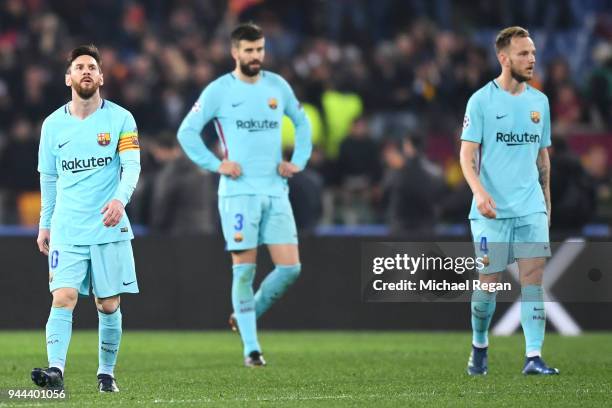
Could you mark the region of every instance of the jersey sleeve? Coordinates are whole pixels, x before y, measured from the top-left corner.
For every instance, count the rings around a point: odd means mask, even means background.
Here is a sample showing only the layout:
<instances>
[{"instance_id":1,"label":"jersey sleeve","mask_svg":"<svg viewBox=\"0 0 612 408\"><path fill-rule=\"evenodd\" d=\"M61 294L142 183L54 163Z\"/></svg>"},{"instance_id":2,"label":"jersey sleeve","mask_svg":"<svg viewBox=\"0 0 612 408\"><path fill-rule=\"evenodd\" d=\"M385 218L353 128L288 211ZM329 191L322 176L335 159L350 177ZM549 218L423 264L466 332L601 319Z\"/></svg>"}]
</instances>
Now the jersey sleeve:
<instances>
[{"instance_id":1,"label":"jersey sleeve","mask_svg":"<svg viewBox=\"0 0 612 408\"><path fill-rule=\"evenodd\" d=\"M286 102L284 112L293 122L295 129L295 146L291 162L303 170L310 157L312 150L312 132L311 125L301 104L297 99L289 84L284 80L281 81Z\"/></svg>"},{"instance_id":2,"label":"jersey sleeve","mask_svg":"<svg viewBox=\"0 0 612 408\"><path fill-rule=\"evenodd\" d=\"M53 142L52 137L49 133L49 125L47 119L42 124L38 156L38 170L40 174L41 202L41 207L39 228L50 229L52 215L55 207L56 197L56 185L57 173L55 157L53 153Z\"/></svg>"},{"instance_id":3,"label":"jersey sleeve","mask_svg":"<svg viewBox=\"0 0 612 408\"><path fill-rule=\"evenodd\" d=\"M484 123L484 118L479 101L476 95L472 95L467 104L466 110L463 122L463 129L461 137L461 140L469 141L482 144Z\"/></svg>"},{"instance_id":4,"label":"jersey sleeve","mask_svg":"<svg viewBox=\"0 0 612 408\"><path fill-rule=\"evenodd\" d=\"M121 166L121 179L113 197L121 201L124 206L128 203L137 184L140 172L140 149L138 137L138 132L135 120L129 111L125 120L119 135L119 139L117 147L117 151L119 155Z\"/></svg>"},{"instance_id":5,"label":"jersey sleeve","mask_svg":"<svg viewBox=\"0 0 612 408\"><path fill-rule=\"evenodd\" d=\"M217 83L211 83L206 87L183 120L178 130L177 135L178 140L182 148L190 159L202 168L216 172L221 162L205 145L201 137L201 133L205 125L213 119L217 115L222 95L221 90Z\"/></svg>"},{"instance_id":6,"label":"jersey sleeve","mask_svg":"<svg viewBox=\"0 0 612 408\"><path fill-rule=\"evenodd\" d=\"M548 99L546 97L543 115L543 129L541 141L540 148L545 148L551 146L551 126L550 111Z\"/></svg>"},{"instance_id":7,"label":"jersey sleeve","mask_svg":"<svg viewBox=\"0 0 612 408\"><path fill-rule=\"evenodd\" d=\"M40 176L41 204L40 218L39 225L39 229L50 229L52 216L54 211L56 201L57 187L57 176L51 175L45 173L41 173Z\"/></svg>"},{"instance_id":8,"label":"jersey sleeve","mask_svg":"<svg viewBox=\"0 0 612 408\"><path fill-rule=\"evenodd\" d=\"M53 152L53 141L52 135L49 134L49 125L47 119L43 123L41 130L41 136L39 145L38 160L38 172L42 174L57 175L56 163L55 156Z\"/></svg>"}]
</instances>

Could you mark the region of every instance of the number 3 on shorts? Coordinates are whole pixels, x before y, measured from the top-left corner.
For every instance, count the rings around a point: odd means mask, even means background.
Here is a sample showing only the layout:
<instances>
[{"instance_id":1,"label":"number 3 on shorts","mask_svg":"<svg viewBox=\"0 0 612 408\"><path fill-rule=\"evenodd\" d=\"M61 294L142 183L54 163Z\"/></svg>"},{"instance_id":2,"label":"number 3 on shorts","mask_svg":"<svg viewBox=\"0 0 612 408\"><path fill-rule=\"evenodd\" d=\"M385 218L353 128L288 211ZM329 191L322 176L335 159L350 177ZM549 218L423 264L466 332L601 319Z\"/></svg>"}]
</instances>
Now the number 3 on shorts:
<instances>
[{"instance_id":1,"label":"number 3 on shorts","mask_svg":"<svg viewBox=\"0 0 612 408\"><path fill-rule=\"evenodd\" d=\"M240 213L236 213L235 216L236 223L234 226L235 231L241 231L243 228L243 215Z\"/></svg>"}]
</instances>

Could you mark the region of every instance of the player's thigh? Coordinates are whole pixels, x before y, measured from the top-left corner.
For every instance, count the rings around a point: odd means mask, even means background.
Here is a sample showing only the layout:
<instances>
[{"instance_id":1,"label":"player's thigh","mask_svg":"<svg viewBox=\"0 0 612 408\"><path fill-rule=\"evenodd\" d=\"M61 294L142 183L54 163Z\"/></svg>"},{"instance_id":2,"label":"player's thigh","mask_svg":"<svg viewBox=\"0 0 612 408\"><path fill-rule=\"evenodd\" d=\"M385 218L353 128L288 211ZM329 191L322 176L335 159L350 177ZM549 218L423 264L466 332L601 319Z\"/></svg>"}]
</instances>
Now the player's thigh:
<instances>
[{"instance_id":1,"label":"player's thigh","mask_svg":"<svg viewBox=\"0 0 612 408\"><path fill-rule=\"evenodd\" d=\"M262 220L260 230L260 242L269 246L276 245L292 245L297 246L298 242L297 230L291 205L287 196L269 197L269 205L262 214Z\"/></svg>"},{"instance_id":2,"label":"player's thigh","mask_svg":"<svg viewBox=\"0 0 612 408\"><path fill-rule=\"evenodd\" d=\"M219 196L218 205L222 229L228 251L243 251L255 248L259 245L259 231L261 219L261 197L253 195L240 195L236 196Z\"/></svg>"},{"instance_id":3,"label":"player's thigh","mask_svg":"<svg viewBox=\"0 0 612 408\"><path fill-rule=\"evenodd\" d=\"M548 218L546 213L542 212L516 218L513 235L513 249L514 257L518 259L543 258L550 257L551 253L550 248Z\"/></svg>"},{"instance_id":4,"label":"player's thigh","mask_svg":"<svg viewBox=\"0 0 612 408\"><path fill-rule=\"evenodd\" d=\"M91 261L93 292L96 298L107 298L118 295L121 293L139 293L135 268L135 264L132 250L131 241L126 240L91 246Z\"/></svg>"},{"instance_id":5,"label":"player's thigh","mask_svg":"<svg viewBox=\"0 0 612 408\"><path fill-rule=\"evenodd\" d=\"M232 264L234 265L252 263L256 263L257 253L257 248L239 251L231 251L232 260Z\"/></svg>"},{"instance_id":6,"label":"player's thigh","mask_svg":"<svg viewBox=\"0 0 612 408\"><path fill-rule=\"evenodd\" d=\"M298 244L269 244L268 247L271 259L275 265L295 265L300 263Z\"/></svg>"},{"instance_id":7,"label":"player's thigh","mask_svg":"<svg viewBox=\"0 0 612 408\"><path fill-rule=\"evenodd\" d=\"M490 283L496 283L501 282L501 272L492 272L490 273L479 273L479 281L485 283L489 284Z\"/></svg>"},{"instance_id":8,"label":"player's thigh","mask_svg":"<svg viewBox=\"0 0 612 408\"><path fill-rule=\"evenodd\" d=\"M514 261L512 257L510 245L512 237L512 231L513 219L474 219L470 221L472 234L476 256L482 258L485 265L483 269L478 271L481 274L494 274L505 270L508 264Z\"/></svg>"},{"instance_id":9,"label":"player's thigh","mask_svg":"<svg viewBox=\"0 0 612 408\"><path fill-rule=\"evenodd\" d=\"M90 262L90 254L88 246L83 246L59 244L50 243L48 262L49 268L49 288L52 293L61 288L71 288L77 290L80 294L88 296L90 288L89 284ZM59 297L62 292L55 296Z\"/></svg>"}]
</instances>

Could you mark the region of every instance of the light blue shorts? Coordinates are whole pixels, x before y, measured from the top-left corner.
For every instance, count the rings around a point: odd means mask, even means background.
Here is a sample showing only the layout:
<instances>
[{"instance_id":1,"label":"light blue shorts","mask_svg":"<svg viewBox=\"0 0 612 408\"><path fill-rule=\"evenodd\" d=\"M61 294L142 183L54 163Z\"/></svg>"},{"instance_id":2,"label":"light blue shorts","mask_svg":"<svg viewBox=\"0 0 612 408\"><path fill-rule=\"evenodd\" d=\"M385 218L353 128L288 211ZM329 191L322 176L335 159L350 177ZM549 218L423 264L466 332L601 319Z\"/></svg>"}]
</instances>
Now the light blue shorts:
<instances>
[{"instance_id":1,"label":"light blue shorts","mask_svg":"<svg viewBox=\"0 0 612 408\"><path fill-rule=\"evenodd\" d=\"M487 255L488 265L478 272L485 274L504 271L508 265L519 259L546 257L551 257L549 238L548 218L546 213L534 213L522 217L499 219L471 219L471 229L477 258ZM483 237L486 242L483 246Z\"/></svg>"},{"instance_id":2,"label":"light blue shorts","mask_svg":"<svg viewBox=\"0 0 612 408\"><path fill-rule=\"evenodd\" d=\"M219 209L223 233L226 243L226 250L232 251L256 248L261 244L297 244L298 242L296 226L291 205L287 196L280 197L263 195L239 195L235 196L219 196Z\"/></svg>"},{"instance_id":3,"label":"light blue shorts","mask_svg":"<svg viewBox=\"0 0 612 408\"><path fill-rule=\"evenodd\" d=\"M79 245L55 244L51 243L49 253L49 287L51 292L60 288L76 288L82 296L89 296L91 289L96 297L103 298L117 295L121 293L139 293L135 269L134 259L130 240L110 243L93 245Z\"/></svg>"}]
</instances>

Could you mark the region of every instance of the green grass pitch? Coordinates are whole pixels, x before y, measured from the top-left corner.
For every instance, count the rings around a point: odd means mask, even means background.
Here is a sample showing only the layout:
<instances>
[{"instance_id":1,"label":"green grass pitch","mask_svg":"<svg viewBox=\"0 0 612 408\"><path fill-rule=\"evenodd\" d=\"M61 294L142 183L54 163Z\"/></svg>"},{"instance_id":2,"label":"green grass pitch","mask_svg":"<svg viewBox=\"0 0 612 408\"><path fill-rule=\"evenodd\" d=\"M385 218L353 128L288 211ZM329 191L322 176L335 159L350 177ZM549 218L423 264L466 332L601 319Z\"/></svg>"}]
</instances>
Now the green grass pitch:
<instances>
[{"instance_id":1,"label":"green grass pitch","mask_svg":"<svg viewBox=\"0 0 612 408\"><path fill-rule=\"evenodd\" d=\"M124 334L116 374L121 392L117 394L98 394L96 387L97 351L97 332L75 330L67 361L66 387L70 397L67 401L52 404L35 400L16 402L7 398L7 389L33 388L29 375L31 367L45 365L44 332L35 331L0 331L0 407L11 406L113 407L118 406L322 406L483 406L488 407L509 406L609 406L612 402L612 333L587 334L579 337L566 337L550 334L546 336L545 355L547 361L561 370L561 376L543 378L525 377L520 374L523 362L523 339L521 335L491 338L489 376L476 378L468 377L465 371L471 336L467 333L390 332L283 332L263 331L260 336L268 366L262 369L243 368L239 336L230 332L143 332L127 330Z\"/></svg>"}]
</instances>

